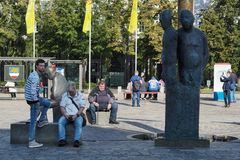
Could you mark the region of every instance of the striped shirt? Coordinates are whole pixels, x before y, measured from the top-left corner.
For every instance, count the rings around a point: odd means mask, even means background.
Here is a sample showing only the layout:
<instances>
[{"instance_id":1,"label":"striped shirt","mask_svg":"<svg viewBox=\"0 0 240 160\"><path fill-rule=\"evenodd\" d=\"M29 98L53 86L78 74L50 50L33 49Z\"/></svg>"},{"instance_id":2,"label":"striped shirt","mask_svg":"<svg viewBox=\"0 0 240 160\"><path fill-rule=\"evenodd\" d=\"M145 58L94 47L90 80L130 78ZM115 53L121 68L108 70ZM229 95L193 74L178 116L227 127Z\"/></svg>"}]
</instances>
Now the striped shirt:
<instances>
[{"instance_id":1,"label":"striped shirt","mask_svg":"<svg viewBox=\"0 0 240 160\"><path fill-rule=\"evenodd\" d=\"M25 97L26 101L38 101L40 88L39 83L40 85L40 79L39 75L37 71L33 71L35 72L32 72L29 76L25 85Z\"/></svg>"}]
</instances>

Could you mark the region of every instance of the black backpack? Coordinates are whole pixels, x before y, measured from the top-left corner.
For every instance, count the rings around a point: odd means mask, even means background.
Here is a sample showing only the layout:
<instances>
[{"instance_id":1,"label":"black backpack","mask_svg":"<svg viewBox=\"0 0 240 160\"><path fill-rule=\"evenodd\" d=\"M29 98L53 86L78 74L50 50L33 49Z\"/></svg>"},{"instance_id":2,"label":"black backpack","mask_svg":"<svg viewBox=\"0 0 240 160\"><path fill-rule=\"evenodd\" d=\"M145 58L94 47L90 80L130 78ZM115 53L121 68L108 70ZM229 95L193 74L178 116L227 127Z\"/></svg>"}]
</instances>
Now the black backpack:
<instances>
[{"instance_id":1,"label":"black backpack","mask_svg":"<svg viewBox=\"0 0 240 160\"><path fill-rule=\"evenodd\" d=\"M134 82L133 80L133 91L139 91L141 86L141 84L139 80L135 80Z\"/></svg>"}]
</instances>

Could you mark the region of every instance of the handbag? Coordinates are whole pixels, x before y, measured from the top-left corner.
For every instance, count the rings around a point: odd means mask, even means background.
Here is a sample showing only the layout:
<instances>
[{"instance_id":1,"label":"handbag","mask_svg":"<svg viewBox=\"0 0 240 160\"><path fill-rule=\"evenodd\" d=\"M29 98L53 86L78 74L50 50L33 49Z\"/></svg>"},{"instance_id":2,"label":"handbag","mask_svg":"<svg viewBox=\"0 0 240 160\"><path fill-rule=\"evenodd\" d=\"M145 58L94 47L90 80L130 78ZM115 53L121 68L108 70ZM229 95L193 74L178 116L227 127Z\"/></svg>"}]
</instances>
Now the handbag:
<instances>
[{"instance_id":1,"label":"handbag","mask_svg":"<svg viewBox=\"0 0 240 160\"><path fill-rule=\"evenodd\" d=\"M85 127L86 125L86 116L82 111L80 115L83 119L82 127ZM76 108L79 110L78 106L77 105L71 97L69 97Z\"/></svg>"}]
</instances>

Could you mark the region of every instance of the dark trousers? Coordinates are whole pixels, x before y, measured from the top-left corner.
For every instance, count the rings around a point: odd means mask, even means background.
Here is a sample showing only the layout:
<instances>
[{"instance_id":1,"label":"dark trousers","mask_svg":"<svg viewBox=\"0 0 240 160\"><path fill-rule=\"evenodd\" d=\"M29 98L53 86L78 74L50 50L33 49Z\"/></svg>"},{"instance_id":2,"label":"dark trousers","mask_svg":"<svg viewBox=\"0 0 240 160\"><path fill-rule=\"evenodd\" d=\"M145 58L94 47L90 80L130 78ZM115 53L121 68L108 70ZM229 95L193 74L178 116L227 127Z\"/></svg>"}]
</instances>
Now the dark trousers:
<instances>
[{"instance_id":1,"label":"dark trousers","mask_svg":"<svg viewBox=\"0 0 240 160\"><path fill-rule=\"evenodd\" d=\"M225 90L224 93L224 98L225 106L230 105L231 99L230 94L230 90Z\"/></svg>"}]
</instances>

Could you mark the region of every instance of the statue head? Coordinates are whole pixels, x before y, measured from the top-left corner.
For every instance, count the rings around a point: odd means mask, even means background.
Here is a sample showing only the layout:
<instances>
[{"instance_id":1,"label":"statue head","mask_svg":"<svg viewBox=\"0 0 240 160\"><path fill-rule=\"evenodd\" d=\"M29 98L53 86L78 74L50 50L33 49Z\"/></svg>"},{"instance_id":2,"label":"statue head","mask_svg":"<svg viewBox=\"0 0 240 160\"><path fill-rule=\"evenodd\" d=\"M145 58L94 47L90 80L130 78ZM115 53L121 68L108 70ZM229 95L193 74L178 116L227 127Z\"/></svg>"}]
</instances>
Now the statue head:
<instances>
[{"instance_id":1,"label":"statue head","mask_svg":"<svg viewBox=\"0 0 240 160\"><path fill-rule=\"evenodd\" d=\"M180 16L180 21L184 30L190 30L193 26L194 21L194 17L191 11L187 10L182 10Z\"/></svg>"},{"instance_id":2,"label":"statue head","mask_svg":"<svg viewBox=\"0 0 240 160\"><path fill-rule=\"evenodd\" d=\"M49 67L46 67L45 72L46 77L51 80L53 80L55 76L56 70L56 68L51 67L47 66Z\"/></svg>"},{"instance_id":3,"label":"statue head","mask_svg":"<svg viewBox=\"0 0 240 160\"><path fill-rule=\"evenodd\" d=\"M159 18L162 28L165 30L171 26L172 24L172 11L168 9L164 9L166 10L163 10L160 16L160 20Z\"/></svg>"}]
</instances>

